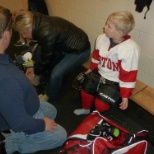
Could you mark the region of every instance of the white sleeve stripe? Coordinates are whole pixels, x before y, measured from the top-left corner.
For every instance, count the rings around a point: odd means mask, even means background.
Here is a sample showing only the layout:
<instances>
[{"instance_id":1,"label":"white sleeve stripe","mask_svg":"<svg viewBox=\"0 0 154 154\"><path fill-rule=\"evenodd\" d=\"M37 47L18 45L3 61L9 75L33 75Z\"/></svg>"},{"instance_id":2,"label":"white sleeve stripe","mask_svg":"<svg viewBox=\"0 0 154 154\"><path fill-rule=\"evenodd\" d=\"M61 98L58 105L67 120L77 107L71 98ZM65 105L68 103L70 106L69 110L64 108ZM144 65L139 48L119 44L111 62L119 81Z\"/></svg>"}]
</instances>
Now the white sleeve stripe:
<instances>
[{"instance_id":1,"label":"white sleeve stripe","mask_svg":"<svg viewBox=\"0 0 154 154\"><path fill-rule=\"evenodd\" d=\"M98 65L99 61L93 58L90 60L94 63L97 63Z\"/></svg>"},{"instance_id":2,"label":"white sleeve stripe","mask_svg":"<svg viewBox=\"0 0 154 154\"><path fill-rule=\"evenodd\" d=\"M124 82L120 81L120 87L129 88L134 88L136 83L137 82Z\"/></svg>"}]
</instances>

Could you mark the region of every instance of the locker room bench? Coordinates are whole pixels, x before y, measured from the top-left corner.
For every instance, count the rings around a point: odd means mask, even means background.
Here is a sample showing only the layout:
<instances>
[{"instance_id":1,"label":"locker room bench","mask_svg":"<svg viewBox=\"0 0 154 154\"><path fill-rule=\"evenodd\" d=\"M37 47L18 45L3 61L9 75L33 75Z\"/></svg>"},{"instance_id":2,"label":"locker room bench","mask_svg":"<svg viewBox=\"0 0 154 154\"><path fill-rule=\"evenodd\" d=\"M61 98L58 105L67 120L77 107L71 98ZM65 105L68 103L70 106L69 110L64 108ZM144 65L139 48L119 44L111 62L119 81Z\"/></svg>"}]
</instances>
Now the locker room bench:
<instances>
[{"instance_id":1,"label":"locker room bench","mask_svg":"<svg viewBox=\"0 0 154 154\"><path fill-rule=\"evenodd\" d=\"M136 87L133 92L135 93L131 96L131 98L130 99L137 103L139 105L147 111L153 115L154 115L154 89L149 86L148 86L142 82L138 80L136 86Z\"/></svg>"}]
</instances>

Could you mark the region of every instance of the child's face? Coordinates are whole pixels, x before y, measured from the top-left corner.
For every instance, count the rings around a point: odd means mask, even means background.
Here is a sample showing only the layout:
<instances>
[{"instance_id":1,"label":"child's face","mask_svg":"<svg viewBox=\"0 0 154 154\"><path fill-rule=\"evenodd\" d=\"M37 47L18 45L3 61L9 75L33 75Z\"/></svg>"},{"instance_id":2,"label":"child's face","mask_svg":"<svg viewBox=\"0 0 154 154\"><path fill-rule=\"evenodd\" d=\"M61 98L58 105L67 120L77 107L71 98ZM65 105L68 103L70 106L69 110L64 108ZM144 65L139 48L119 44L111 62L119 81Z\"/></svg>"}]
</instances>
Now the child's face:
<instances>
[{"instance_id":1,"label":"child's face","mask_svg":"<svg viewBox=\"0 0 154 154\"><path fill-rule=\"evenodd\" d=\"M107 21L104 29L106 36L114 40L115 39L119 37L120 37L120 35L121 31L116 29L116 28L113 22L109 21Z\"/></svg>"}]
</instances>

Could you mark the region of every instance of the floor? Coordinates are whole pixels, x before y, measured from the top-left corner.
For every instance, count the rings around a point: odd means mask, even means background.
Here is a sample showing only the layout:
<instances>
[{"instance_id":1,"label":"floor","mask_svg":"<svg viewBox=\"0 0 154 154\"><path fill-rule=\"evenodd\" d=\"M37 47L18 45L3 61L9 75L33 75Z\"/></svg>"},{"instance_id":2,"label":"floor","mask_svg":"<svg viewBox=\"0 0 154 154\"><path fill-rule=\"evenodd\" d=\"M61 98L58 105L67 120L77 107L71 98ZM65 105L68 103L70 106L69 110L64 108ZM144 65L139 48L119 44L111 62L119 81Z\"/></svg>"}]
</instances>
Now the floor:
<instances>
[{"instance_id":1,"label":"floor","mask_svg":"<svg viewBox=\"0 0 154 154\"><path fill-rule=\"evenodd\" d=\"M80 68L76 70L67 76L65 78L61 89L58 95L55 99L56 100L49 101L57 108L58 114L56 120L56 122L60 124L67 130L68 134L72 133L79 124L86 116L77 116L73 114L73 110L81 107L81 102L80 98L79 91L76 90L72 88L72 82L76 75L85 70L82 66ZM124 111L122 111L118 109L113 108L109 111L102 114L116 123L117 123L131 132L134 133L141 130L145 129L149 131L150 137L151 142L149 142L148 147L147 154L154 154L154 116L151 115L139 106L134 102L130 100L128 109ZM19 47L18 49L12 45L17 41L18 37L14 34L12 39L11 44L8 49L7 52L11 57L14 57L14 52L12 51L18 51ZM53 150L41 151L34 153L37 154L58 154L61 149L61 147L58 148ZM0 148L0 153L4 154L5 153L1 151L4 150ZM18 154L18 152L14 153ZM94 109L93 107L92 110Z\"/></svg>"}]
</instances>

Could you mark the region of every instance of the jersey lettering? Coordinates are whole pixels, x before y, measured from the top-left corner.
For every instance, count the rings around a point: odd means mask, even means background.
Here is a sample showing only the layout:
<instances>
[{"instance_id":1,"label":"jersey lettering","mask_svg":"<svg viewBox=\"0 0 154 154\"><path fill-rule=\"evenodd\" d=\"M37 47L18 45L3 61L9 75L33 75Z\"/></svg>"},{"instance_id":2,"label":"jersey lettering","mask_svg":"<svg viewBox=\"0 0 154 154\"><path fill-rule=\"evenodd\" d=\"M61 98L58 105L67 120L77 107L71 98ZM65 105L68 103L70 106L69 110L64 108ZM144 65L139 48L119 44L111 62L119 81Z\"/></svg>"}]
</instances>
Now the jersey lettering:
<instances>
[{"instance_id":1,"label":"jersey lettering","mask_svg":"<svg viewBox=\"0 0 154 154\"><path fill-rule=\"evenodd\" d=\"M106 67L111 70L116 71L120 71L118 70L119 66L118 68L118 62L116 63L112 62L111 59L103 57L101 58L102 66L102 67Z\"/></svg>"}]
</instances>

